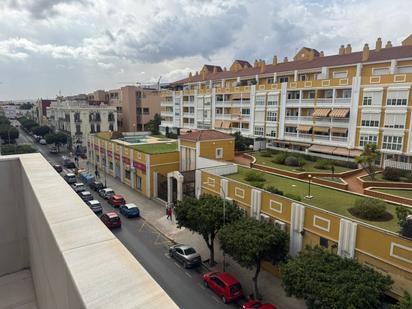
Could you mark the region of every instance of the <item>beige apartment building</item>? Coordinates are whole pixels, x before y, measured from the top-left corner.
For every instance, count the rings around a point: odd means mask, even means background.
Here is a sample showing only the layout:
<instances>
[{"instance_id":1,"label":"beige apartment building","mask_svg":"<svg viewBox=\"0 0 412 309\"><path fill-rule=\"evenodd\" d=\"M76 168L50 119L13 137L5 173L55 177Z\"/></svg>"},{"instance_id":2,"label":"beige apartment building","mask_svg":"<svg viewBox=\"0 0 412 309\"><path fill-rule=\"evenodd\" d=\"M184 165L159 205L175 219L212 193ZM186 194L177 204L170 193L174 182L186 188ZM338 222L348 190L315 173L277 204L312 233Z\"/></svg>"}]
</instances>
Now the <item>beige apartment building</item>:
<instances>
[{"instance_id":1,"label":"beige apartment building","mask_svg":"<svg viewBox=\"0 0 412 309\"><path fill-rule=\"evenodd\" d=\"M160 103L161 99L159 91L156 89L139 86L129 85L116 89L107 91L103 90L99 90L87 95L89 102L104 102L111 106L116 107L118 118L118 125L120 131L127 132L143 131L147 130L147 123L153 118L155 114L160 114Z\"/></svg>"},{"instance_id":2,"label":"beige apartment building","mask_svg":"<svg viewBox=\"0 0 412 309\"><path fill-rule=\"evenodd\" d=\"M350 44L340 47L337 54L327 55L312 48L302 47L290 61L286 56L281 62L275 55L270 63L260 59L251 64L243 60L235 60L228 69L213 65L204 65L200 72L190 73L188 77L171 84L170 90L162 92L162 120L161 131L166 132L177 128L194 129L214 129L229 133L238 131L258 142L260 147L288 150L339 158L347 158L357 156L366 143L373 143L377 145L382 154L381 161L383 165L407 169L412 169L411 111L412 107L411 89L412 83L412 34L402 41L401 45L394 47L389 40L385 45L379 37L373 47L366 43L361 51L353 51Z\"/></svg>"}]
</instances>

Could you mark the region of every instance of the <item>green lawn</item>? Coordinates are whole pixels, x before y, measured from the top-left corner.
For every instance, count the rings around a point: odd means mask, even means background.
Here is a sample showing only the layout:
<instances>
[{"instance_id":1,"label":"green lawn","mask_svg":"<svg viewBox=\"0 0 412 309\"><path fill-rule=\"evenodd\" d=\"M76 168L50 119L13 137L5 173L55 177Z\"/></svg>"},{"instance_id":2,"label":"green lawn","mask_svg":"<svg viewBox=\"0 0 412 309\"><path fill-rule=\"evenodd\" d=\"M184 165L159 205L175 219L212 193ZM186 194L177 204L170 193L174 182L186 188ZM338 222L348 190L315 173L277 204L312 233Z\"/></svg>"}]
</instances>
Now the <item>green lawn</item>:
<instances>
[{"instance_id":1,"label":"green lawn","mask_svg":"<svg viewBox=\"0 0 412 309\"><path fill-rule=\"evenodd\" d=\"M406 198L412 199L412 190L404 189L374 189L374 191L377 191L394 195Z\"/></svg>"},{"instance_id":2,"label":"green lawn","mask_svg":"<svg viewBox=\"0 0 412 309\"><path fill-rule=\"evenodd\" d=\"M370 176L364 176L363 175L362 180L368 181L376 181L389 182L393 183L400 182L409 182L407 178L405 177L400 177L400 180L398 181L391 181L384 179L382 173L379 173L375 174L374 180L372 180Z\"/></svg>"},{"instance_id":3,"label":"green lawn","mask_svg":"<svg viewBox=\"0 0 412 309\"><path fill-rule=\"evenodd\" d=\"M170 142L168 143L156 143L150 144L134 145L133 148L144 153L153 154L158 154L172 152L177 151L177 142Z\"/></svg>"},{"instance_id":4,"label":"green lawn","mask_svg":"<svg viewBox=\"0 0 412 309\"><path fill-rule=\"evenodd\" d=\"M324 180L333 182L343 184L344 182L342 178L338 177L315 177L323 180Z\"/></svg>"},{"instance_id":5,"label":"green lawn","mask_svg":"<svg viewBox=\"0 0 412 309\"><path fill-rule=\"evenodd\" d=\"M396 207L392 204L388 204L387 211L392 214L394 218L390 221L384 222L373 222L356 218L351 215L348 211L349 208L353 207L355 200L361 198L353 194L339 191L313 184L311 186L311 194L313 198L309 200L304 198L308 193L308 183L302 181L290 179L289 178L270 174L261 172L260 174L265 178L265 187L274 186L284 192L284 194L290 193L298 195L302 198L302 202L339 214L365 222L394 232L398 232L399 228L396 217ZM226 177L245 183L250 184L243 179L251 169L240 167L238 173L226 176Z\"/></svg>"},{"instance_id":6,"label":"green lawn","mask_svg":"<svg viewBox=\"0 0 412 309\"><path fill-rule=\"evenodd\" d=\"M330 169L326 170L322 169L319 169L314 166L316 162L312 161L305 160L306 162L303 168L299 168L271 162L274 158L274 154L270 157L265 157L261 155L264 153L259 152L255 152L250 154L256 158L256 163L259 164L279 169L293 172L297 173L306 172L312 172L331 173ZM350 168L343 167L339 166L335 166L335 173L339 173L344 172L351 170Z\"/></svg>"}]
</instances>

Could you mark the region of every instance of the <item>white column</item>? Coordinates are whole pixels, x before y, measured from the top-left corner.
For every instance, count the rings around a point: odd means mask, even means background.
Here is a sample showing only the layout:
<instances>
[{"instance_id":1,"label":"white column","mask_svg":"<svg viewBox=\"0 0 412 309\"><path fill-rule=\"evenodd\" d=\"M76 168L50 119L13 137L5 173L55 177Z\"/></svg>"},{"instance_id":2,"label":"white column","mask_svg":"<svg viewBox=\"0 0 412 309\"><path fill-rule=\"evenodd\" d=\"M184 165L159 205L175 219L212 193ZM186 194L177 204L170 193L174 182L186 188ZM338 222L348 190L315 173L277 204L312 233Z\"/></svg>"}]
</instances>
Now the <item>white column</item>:
<instances>
[{"instance_id":1,"label":"white column","mask_svg":"<svg viewBox=\"0 0 412 309\"><path fill-rule=\"evenodd\" d=\"M100 150L101 146L101 141L102 140L98 139L98 146L99 150L98 148L99 158L99 167L102 168L102 154Z\"/></svg>"},{"instance_id":2,"label":"white column","mask_svg":"<svg viewBox=\"0 0 412 309\"><path fill-rule=\"evenodd\" d=\"M251 212L250 216L256 218L254 219L258 219L260 218L261 204L261 194L262 192L260 190L252 189L251 204Z\"/></svg>"},{"instance_id":3,"label":"white column","mask_svg":"<svg viewBox=\"0 0 412 309\"><path fill-rule=\"evenodd\" d=\"M124 179L124 172L123 155L123 146L121 146L120 149L120 179L123 183Z\"/></svg>"},{"instance_id":4,"label":"white column","mask_svg":"<svg viewBox=\"0 0 412 309\"><path fill-rule=\"evenodd\" d=\"M298 80L298 71L296 70L294 70L294 81L297 82Z\"/></svg>"},{"instance_id":5,"label":"white column","mask_svg":"<svg viewBox=\"0 0 412 309\"><path fill-rule=\"evenodd\" d=\"M249 126L250 134L253 135L254 135L254 121L255 107L256 89L256 85L252 85L250 88L250 105Z\"/></svg>"},{"instance_id":6,"label":"white column","mask_svg":"<svg viewBox=\"0 0 412 309\"><path fill-rule=\"evenodd\" d=\"M197 199L199 199L201 194L201 172L202 174L201 170L195 170L195 194Z\"/></svg>"},{"instance_id":7,"label":"white column","mask_svg":"<svg viewBox=\"0 0 412 309\"><path fill-rule=\"evenodd\" d=\"M115 164L115 145L116 144L112 143L112 159L113 175L115 178L115 167L116 169Z\"/></svg>"},{"instance_id":8,"label":"white column","mask_svg":"<svg viewBox=\"0 0 412 309\"><path fill-rule=\"evenodd\" d=\"M108 147L108 143L109 142L105 141L105 168L104 166L105 170L105 173L107 173L109 162L108 152L107 147Z\"/></svg>"},{"instance_id":9,"label":"white column","mask_svg":"<svg viewBox=\"0 0 412 309\"><path fill-rule=\"evenodd\" d=\"M146 156L146 193L147 197L151 198L151 178L150 161L150 155L146 155L148 154L144 155Z\"/></svg>"},{"instance_id":10,"label":"white column","mask_svg":"<svg viewBox=\"0 0 412 309\"><path fill-rule=\"evenodd\" d=\"M353 78L352 87L351 102L350 115L348 131L348 146L350 147L354 147L355 145L356 128L358 113L359 100L360 90L361 77L355 77Z\"/></svg>"},{"instance_id":11,"label":"white column","mask_svg":"<svg viewBox=\"0 0 412 309\"><path fill-rule=\"evenodd\" d=\"M136 187L135 178L136 180L135 171L135 170L133 166L134 156L134 150L132 149L130 149L130 159L129 157L130 163L130 183L132 188L135 189Z\"/></svg>"},{"instance_id":12,"label":"white column","mask_svg":"<svg viewBox=\"0 0 412 309\"><path fill-rule=\"evenodd\" d=\"M354 258L356 243L357 227L357 223L344 219L340 219L339 241L338 246L338 250L337 254L343 257L348 258Z\"/></svg>"},{"instance_id":13,"label":"white column","mask_svg":"<svg viewBox=\"0 0 412 309\"><path fill-rule=\"evenodd\" d=\"M304 220L305 206L296 203L292 203L291 223L290 228L290 252L291 256L295 256L302 250L304 226Z\"/></svg>"},{"instance_id":14,"label":"white column","mask_svg":"<svg viewBox=\"0 0 412 309\"><path fill-rule=\"evenodd\" d=\"M173 172L167 174L167 185L168 191L167 200L168 204L171 204L173 201Z\"/></svg>"},{"instance_id":15,"label":"white column","mask_svg":"<svg viewBox=\"0 0 412 309\"><path fill-rule=\"evenodd\" d=\"M285 119L286 109L287 89L287 83L282 83L281 86L280 98L279 105L280 111L280 115L278 115L279 127L278 137L279 139L283 139L284 137Z\"/></svg>"},{"instance_id":16,"label":"white column","mask_svg":"<svg viewBox=\"0 0 412 309\"><path fill-rule=\"evenodd\" d=\"M154 172L153 175L153 197L157 198L158 196L158 172Z\"/></svg>"},{"instance_id":17,"label":"white column","mask_svg":"<svg viewBox=\"0 0 412 309\"><path fill-rule=\"evenodd\" d=\"M392 59L391 62L390 70L390 74L396 74L397 72L397 61L396 59Z\"/></svg>"},{"instance_id":18,"label":"white column","mask_svg":"<svg viewBox=\"0 0 412 309\"><path fill-rule=\"evenodd\" d=\"M177 201L182 201L183 197L183 183L184 177L182 175L179 175L178 179L177 177Z\"/></svg>"},{"instance_id":19,"label":"white column","mask_svg":"<svg viewBox=\"0 0 412 309\"><path fill-rule=\"evenodd\" d=\"M356 77L360 77L362 72L362 67L364 66L360 63L359 62L356 66Z\"/></svg>"}]
</instances>

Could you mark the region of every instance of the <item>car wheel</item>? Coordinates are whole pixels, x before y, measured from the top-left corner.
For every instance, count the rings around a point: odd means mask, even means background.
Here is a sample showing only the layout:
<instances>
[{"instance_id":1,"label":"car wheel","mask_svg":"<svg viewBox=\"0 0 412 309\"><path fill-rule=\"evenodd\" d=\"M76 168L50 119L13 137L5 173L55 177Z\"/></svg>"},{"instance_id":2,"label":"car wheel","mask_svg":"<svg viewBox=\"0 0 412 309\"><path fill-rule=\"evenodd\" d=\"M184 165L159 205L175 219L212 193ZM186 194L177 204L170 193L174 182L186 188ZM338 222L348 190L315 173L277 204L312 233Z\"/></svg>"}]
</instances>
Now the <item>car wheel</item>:
<instances>
[{"instance_id":1,"label":"car wheel","mask_svg":"<svg viewBox=\"0 0 412 309\"><path fill-rule=\"evenodd\" d=\"M183 262L183 268L187 269L188 267L188 266L187 262Z\"/></svg>"},{"instance_id":2,"label":"car wheel","mask_svg":"<svg viewBox=\"0 0 412 309\"><path fill-rule=\"evenodd\" d=\"M222 295L222 299L221 297L223 303L226 304L227 302L226 298L223 296Z\"/></svg>"},{"instance_id":3,"label":"car wheel","mask_svg":"<svg viewBox=\"0 0 412 309\"><path fill-rule=\"evenodd\" d=\"M208 287L208 283L205 279L204 282L203 282L205 287L208 288L209 286Z\"/></svg>"}]
</instances>

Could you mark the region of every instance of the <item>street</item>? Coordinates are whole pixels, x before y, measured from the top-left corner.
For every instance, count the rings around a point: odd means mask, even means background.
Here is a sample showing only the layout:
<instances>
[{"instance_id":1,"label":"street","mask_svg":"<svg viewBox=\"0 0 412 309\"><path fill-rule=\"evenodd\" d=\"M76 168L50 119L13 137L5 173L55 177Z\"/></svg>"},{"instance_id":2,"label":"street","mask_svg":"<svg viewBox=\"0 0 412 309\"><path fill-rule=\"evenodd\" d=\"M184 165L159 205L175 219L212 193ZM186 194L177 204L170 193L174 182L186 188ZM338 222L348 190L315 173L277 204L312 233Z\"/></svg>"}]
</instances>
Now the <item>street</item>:
<instances>
[{"instance_id":1,"label":"street","mask_svg":"<svg viewBox=\"0 0 412 309\"><path fill-rule=\"evenodd\" d=\"M169 295L180 308L219 308L236 307L236 304L225 305L211 290L204 288L201 275L207 271L203 266L196 269L185 269L173 259L168 256L168 248L172 243L149 224L148 222L141 218L135 219L128 219L121 215L122 227L117 230L112 231L125 246ZM63 165L62 158L63 153L56 155L48 153L48 146L44 146L34 143L33 146L52 164L58 164ZM114 211L118 212L95 192L91 190L94 198L100 201L103 207L103 212ZM20 139L32 142L31 138L20 128Z\"/></svg>"}]
</instances>

